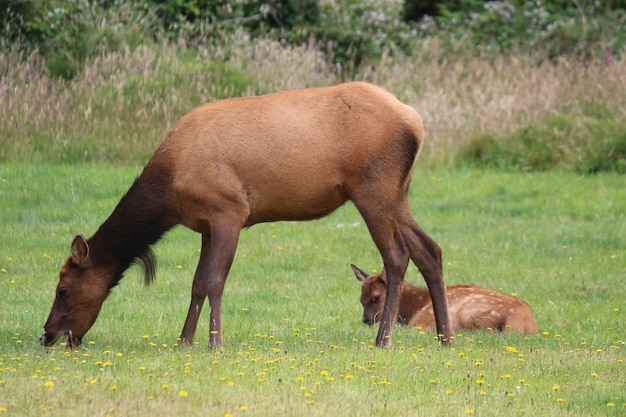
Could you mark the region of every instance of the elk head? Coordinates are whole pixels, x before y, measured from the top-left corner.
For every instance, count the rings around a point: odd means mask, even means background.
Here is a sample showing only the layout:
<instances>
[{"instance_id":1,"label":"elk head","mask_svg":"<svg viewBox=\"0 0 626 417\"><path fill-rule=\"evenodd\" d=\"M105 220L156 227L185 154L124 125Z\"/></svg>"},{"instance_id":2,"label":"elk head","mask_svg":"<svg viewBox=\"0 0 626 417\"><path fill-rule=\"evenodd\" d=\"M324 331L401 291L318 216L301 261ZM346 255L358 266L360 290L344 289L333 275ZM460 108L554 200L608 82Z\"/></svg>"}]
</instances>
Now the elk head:
<instances>
[{"instance_id":1,"label":"elk head","mask_svg":"<svg viewBox=\"0 0 626 417\"><path fill-rule=\"evenodd\" d=\"M387 281L385 272L371 275L352 264L350 265L356 277L362 284L360 301L363 307L363 322L369 325L379 322L382 315L385 303L387 288Z\"/></svg>"},{"instance_id":2,"label":"elk head","mask_svg":"<svg viewBox=\"0 0 626 417\"><path fill-rule=\"evenodd\" d=\"M71 255L66 262L60 272L60 279L56 289L56 296L46 323L44 327L44 332L40 339L40 345L49 346L54 344L60 336L64 335L68 347L78 347L81 343L82 338L96 320L102 305L110 290L110 285L102 276L102 270L94 267L90 255L90 251L87 241L83 235L77 235L71 245Z\"/></svg>"}]
</instances>

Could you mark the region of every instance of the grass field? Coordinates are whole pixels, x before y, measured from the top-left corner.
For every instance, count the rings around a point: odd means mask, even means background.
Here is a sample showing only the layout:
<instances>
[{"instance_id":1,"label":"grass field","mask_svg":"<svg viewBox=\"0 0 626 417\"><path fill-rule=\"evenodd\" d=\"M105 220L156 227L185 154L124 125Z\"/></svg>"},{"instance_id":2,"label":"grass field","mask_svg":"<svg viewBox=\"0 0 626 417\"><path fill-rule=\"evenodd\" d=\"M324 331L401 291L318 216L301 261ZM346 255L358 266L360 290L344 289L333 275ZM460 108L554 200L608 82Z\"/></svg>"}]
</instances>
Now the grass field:
<instances>
[{"instance_id":1,"label":"grass field","mask_svg":"<svg viewBox=\"0 0 626 417\"><path fill-rule=\"evenodd\" d=\"M383 350L372 348L376 330L360 323L359 285L349 269L350 261L368 270L380 268L380 260L357 211L348 205L327 218L315 222L264 224L244 231L224 297L225 349L218 352L208 351L208 313L203 312L194 348L176 346L188 305L191 281L198 254L200 237L180 227L171 232L155 247L159 264L156 283L144 289L138 271L132 268L104 305L102 313L79 350L67 351L61 346L45 349L37 343L52 301L59 268L69 254L69 245L76 232L90 235L109 214L141 168L137 167L4 163L0 171L0 416L99 416L162 415L259 416L369 415L384 416L540 415L579 416L624 415L626 408L624 351L626 340L626 189L623 176L608 174L585 176L562 172L504 174L481 170L417 170L411 189L412 210L420 223L443 247L447 283L472 283L515 294L533 306L541 335L526 337L475 332L457 334L457 346L449 349L438 346L435 335L397 326L392 349ZM413 265L406 276L409 282L423 284Z\"/></svg>"}]
</instances>

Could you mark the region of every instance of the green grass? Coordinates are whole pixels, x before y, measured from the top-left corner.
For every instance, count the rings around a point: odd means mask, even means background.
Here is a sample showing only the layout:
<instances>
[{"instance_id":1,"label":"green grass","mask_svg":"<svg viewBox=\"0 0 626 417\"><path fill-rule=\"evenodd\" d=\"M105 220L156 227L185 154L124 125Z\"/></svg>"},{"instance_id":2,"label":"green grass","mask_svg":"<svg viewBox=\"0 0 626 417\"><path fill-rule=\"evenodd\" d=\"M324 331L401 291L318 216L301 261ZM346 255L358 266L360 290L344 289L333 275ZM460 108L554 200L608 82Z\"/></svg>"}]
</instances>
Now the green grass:
<instances>
[{"instance_id":1,"label":"green grass","mask_svg":"<svg viewBox=\"0 0 626 417\"><path fill-rule=\"evenodd\" d=\"M626 341L626 285L626 189L623 176L608 174L582 176L567 172L525 173L498 173L484 170L416 171L411 190L412 209L419 222L443 246L446 283L472 283L519 295L533 307L541 334L535 337L507 336L477 332L458 334L456 348L440 348L433 335L397 326L392 349L373 349L376 329L360 324L359 285L349 270L350 261L366 269L380 268L380 260L357 211L348 205L327 218L315 222L263 224L244 231L224 297L225 350L208 352L208 311L203 311L194 348L175 346L188 306L191 282L200 243L199 236L181 227L171 232L156 246L158 261L157 282L145 289L138 271L132 268L104 305L102 313L79 350L68 352L61 346L45 349L37 343L51 304L60 266L69 254L69 245L75 233L93 234L140 171L140 167L74 166L19 163L0 164L0 416L138 416L183 414L221 416L375 415L379 416L550 415L583 416L623 415L626 409L624 349ZM413 266L406 277L409 282L423 284Z\"/></svg>"}]
</instances>

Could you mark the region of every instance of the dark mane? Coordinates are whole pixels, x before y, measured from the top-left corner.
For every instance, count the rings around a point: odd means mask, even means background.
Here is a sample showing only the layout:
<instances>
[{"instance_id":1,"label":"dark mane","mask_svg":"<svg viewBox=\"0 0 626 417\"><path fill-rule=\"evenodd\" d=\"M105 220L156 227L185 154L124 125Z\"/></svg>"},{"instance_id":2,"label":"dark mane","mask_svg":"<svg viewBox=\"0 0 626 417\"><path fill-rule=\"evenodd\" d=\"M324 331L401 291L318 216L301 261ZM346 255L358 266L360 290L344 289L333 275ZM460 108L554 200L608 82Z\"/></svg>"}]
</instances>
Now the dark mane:
<instances>
[{"instance_id":1,"label":"dark mane","mask_svg":"<svg viewBox=\"0 0 626 417\"><path fill-rule=\"evenodd\" d=\"M156 278L156 258L154 253L149 246L146 251L136 257L133 263L138 265L142 268L144 279L144 285L150 285Z\"/></svg>"},{"instance_id":2,"label":"dark mane","mask_svg":"<svg viewBox=\"0 0 626 417\"><path fill-rule=\"evenodd\" d=\"M166 170L159 170L149 165L135 181L127 193L120 201L108 219L102 224L98 230L88 241L91 248L92 262L97 265L110 269L111 275L110 287L115 286L123 276L124 272L133 264L137 264L142 268L146 285L154 281L156 269L156 259L151 247L170 229L177 223L174 219L176 211L171 208L167 185L169 181L169 176Z\"/></svg>"}]
</instances>

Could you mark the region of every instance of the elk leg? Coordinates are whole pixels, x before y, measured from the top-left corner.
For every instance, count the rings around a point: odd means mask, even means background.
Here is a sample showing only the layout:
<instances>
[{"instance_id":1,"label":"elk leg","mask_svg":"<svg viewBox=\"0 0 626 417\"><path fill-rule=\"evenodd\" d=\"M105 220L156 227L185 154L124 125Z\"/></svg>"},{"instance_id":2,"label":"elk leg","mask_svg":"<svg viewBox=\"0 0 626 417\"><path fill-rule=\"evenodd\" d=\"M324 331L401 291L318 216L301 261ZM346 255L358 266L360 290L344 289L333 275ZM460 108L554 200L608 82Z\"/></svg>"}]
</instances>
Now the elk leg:
<instances>
[{"instance_id":1,"label":"elk leg","mask_svg":"<svg viewBox=\"0 0 626 417\"><path fill-rule=\"evenodd\" d=\"M199 261L194 276L192 288L191 302L185 323L180 338L182 342L188 345L192 345L201 311L205 300L208 296L208 292L206 288L206 279L209 275L208 271L209 259L209 248L210 234L203 234L201 250Z\"/></svg>"},{"instance_id":2,"label":"elk leg","mask_svg":"<svg viewBox=\"0 0 626 417\"><path fill-rule=\"evenodd\" d=\"M222 297L226 279L233 262L243 221L237 220L233 222L218 224L211 225L211 235L209 255L209 272L207 290L210 307L210 327L209 348L214 349L218 349L222 347L223 340L222 335Z\"/></svg>"},{"instance_id":3,"label":"elk leg","mask_svg":"<svg viewBox=\"0 0 626 417\"><path fill-rule=\"evenodd\" d=\"M381 255L387 279L387 290L384 307L376 340L376 347L387 347L391 345L391 340L399 309L399 300L404 277L408 264L409 256L407 248L402 235L398 228L396 220L387 213L395 213L395 207L391 204L381 204L385 201L379 194L375 200L370 197L376 193L364 193L365 197L361 200L353 195L351 199L360 212Z\"/></svg>"},{"instance_id":4,"label":"elk leg","mask_svg":"<svg viewBox=\"0 0 626 417\"><path fill-rule=\"evenodd\" d=\"M195 333L200 312L205 298L208 298L210 306L210 327L209 348L214 349L222 347L222 334L221 317L222 297L226 279L234 258L241 228L241 222L223 221L217 221L211 225L211 233L203 234L203 241L199 264L194 279L192 291L192 300L181 338L186 344L191 344Z\"/></svg>"},{"instance_id":5,"label":"elk leg","mask_svg":"<svg viewBox=\"0 0 626 417\"><path fill-rule=\"evenodd\" d=\"M423 231L412 215L409 209L408 201L404 199L399 208L398 217L402 233L409 250L410 257L422 274L427 284L432 301L439 341L443 344L454 344L454 334L450 319L446 289L443 277L442 252L439 245Z\"/></svg>"},{"instance_id":6,"label":"elk leg","mask_svg":"<svg viewBox=\"0 0 626 417\"><path fill-rule=\"evenodd\" d=\"M376 339L376 347L387 347L391 346L391 339L398 314L399 308L399 301L405 273L408 265L408 255L401 260L396 258L396 256L387 254L382 252L384 268L387 278L387 290L384 307L379 328ZM404 251L398 251L401 255Z\"/></svg>"}]
</instances>

